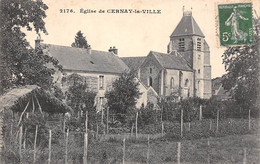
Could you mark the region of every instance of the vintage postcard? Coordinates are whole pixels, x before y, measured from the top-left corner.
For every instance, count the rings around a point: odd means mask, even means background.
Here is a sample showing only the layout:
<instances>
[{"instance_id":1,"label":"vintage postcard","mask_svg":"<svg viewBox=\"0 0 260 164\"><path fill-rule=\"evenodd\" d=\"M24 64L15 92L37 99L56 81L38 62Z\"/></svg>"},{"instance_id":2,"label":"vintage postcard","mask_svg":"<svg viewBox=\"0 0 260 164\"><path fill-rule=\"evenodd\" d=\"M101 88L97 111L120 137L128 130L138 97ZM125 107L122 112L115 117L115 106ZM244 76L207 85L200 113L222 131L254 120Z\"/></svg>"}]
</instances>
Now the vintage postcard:
<instances>
[{"instance_id":1,"label":"vintage postcard","mask_svg":"<svg viewBox=\"0 0 260 164\"><path fill-rule=\"evenodd\" d=\"M186 163L190 164L211 163L241 163L245 164L260 163L259 125L260 117L259 78L260 0L254 0L96 0L0 0L0 164L28 163L39 164L88 164L117 164L148 163L153 164Z\"/></svg>"}]
</instances>

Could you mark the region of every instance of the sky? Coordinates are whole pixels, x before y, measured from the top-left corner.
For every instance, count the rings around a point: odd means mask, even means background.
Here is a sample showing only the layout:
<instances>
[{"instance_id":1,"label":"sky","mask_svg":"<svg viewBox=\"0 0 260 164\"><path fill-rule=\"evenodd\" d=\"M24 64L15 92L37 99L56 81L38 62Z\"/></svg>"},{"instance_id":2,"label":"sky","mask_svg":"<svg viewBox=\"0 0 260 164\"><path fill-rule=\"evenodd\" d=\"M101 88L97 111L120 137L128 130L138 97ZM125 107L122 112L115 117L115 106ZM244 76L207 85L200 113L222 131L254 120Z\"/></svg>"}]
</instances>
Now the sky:
<instances>
[{"instance_id":1,"label":"sky","mask_svg":"<svg viewBox=\"0 0 260 164\"><path fill-rule=\"evenodd\" d=\"M47 16L44 20L48 35L42 34L43 43L67 46L71 46L74 41L75 34L81 29L88 42L94 50L108 51L109 47L114 46L118 49L118 53L119 57L125 57L144 56L148 55L149 51L167 52L167 46L170 40L169 37L181 19L183 14L183 5L185 11L192 11L192 15L204 34L206 40L210 47L211 55L212 78L218 77L223 75L225 71L221 56L226 48L219 46L218 38L217 19L217 5L225 3L237 3L242 1L234 0L233 1L227 0L42 0L49 8L46 12ZM111 11L111 9L154 10L161 10L160 14L126 13L107 13L108 10ZM31 45L34 46L34 41L37 36L34 32L27 32L27 38ZM260 11L260 4L258 0L253 0L253 10ZM80 13L80 9L96 11L96 13L89 13L86 14ZM60 13L65 9L73 9L74 13ZM105 13L99 13L100 10L105 10Z\"/></svg>"}]
</instances>

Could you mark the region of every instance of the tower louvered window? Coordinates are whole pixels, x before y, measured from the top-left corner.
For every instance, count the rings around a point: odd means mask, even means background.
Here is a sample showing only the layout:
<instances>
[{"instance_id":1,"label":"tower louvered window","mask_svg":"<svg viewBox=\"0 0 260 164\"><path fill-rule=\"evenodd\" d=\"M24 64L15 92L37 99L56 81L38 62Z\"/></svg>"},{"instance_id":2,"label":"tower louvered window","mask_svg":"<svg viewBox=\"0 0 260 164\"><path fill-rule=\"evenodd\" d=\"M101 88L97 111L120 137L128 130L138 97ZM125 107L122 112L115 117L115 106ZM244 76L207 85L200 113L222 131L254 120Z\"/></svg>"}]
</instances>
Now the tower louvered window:
<instances>
[{"instance_id":1,"label":"tower louvered window","mask_svg":"<svg viewBox=\"0 0 260 164\"><path fill-rule=\"evenodd\" d=\"M184 38L180 38L179 41L179 51L184 51L185 49L185 42Z\"/></svg>"},{"instance_id":2,"label":"tower louvered window","mask_svg":"<svg viewBox=\"0 0 260 164\"><path fill-rule=\"evenodd\" d=\"M201 38L197 38L197 50L200 51L201 51Z\"/></svg>"}]
</instances>

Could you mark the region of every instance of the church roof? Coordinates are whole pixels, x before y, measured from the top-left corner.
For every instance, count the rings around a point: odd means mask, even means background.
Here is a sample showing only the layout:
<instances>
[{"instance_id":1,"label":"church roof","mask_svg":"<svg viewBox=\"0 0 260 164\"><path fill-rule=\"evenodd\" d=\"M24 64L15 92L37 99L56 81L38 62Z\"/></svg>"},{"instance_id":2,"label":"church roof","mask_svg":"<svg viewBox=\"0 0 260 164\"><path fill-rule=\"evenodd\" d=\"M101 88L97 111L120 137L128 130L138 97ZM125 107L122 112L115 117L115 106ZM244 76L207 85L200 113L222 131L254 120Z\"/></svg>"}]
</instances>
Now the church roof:
<instances>
[{"instance_id":1,"label":"church roof","mask_svg":"<svg viewBox=\"0 0 260 164\"><path fill-rule=\"evenodd\" d=\"M141 65L145 59L147 57L143 56L140 56L142 57L121 57L120 59L132 70L136 71Z\"/></svg>"},{"instance_id":2,"label":"church roof","mask_svg":"<svg viewBox=\"0 0 260 164\"><path fill-rule=\"evenodd\" d=\"M149 54L152 54L157 60L162 67L166 69L174 69L188 71L193 71L191 67L188 64L188 63L183 57L180 53L176 52L172 52L169 54L163 53L152 51L151 50Z\"/></svg>"},{"instance_id":3,"label":"church roof","mask_svg":"<svg viewBox=\"0 0 260 164\"><path fill-rule=\"evenodd\" d=\"M191 35L195 35L204 37L204 35L196 22L192 16L191 12L185 12L182 18L177 26L171 35L171 37L178 36Z\"/></svg>"},{"instance_id":4,"label":"church roof","mask_svg":"<svg viewBox=\"0 0 260 164\"><path fill-rule=\"evenodd\" d=\"M87 49L56 45L48 44L41 44L41 47L47 50L42 50L48 52L49 55L55 57L63 67L63 69L68 70L78 71L89 72L97 72L106 73L119 74L127 70L129 70L128 66L116 55L111 52L93 50L92 49L90 54Z\"/></svg>"}]
</instances>

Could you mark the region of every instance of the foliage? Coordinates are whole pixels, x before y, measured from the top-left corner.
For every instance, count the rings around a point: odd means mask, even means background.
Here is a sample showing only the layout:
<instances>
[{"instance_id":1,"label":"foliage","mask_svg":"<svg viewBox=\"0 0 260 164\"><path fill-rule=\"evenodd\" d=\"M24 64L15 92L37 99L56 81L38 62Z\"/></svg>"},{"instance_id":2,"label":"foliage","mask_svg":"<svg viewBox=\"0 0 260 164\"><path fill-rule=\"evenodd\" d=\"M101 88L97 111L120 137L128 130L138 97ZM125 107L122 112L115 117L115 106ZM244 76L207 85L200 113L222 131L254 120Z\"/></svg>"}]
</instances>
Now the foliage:
<instances>
[{"instance_id":1,"label":"foliage","mask_svg":"<svg viewBox=\"0 0 260 164\"><path fill-rule=\"evenodd\" d=\"M80 31L79 31L76 33L75 40L71 45L72 47L83 48L88 48L90 46L87 42L86 37L84 37L82 32Z\"/></svg>"},{"instance_id":2,"label":"foliage","mask_svg":"<svg viewBox=\"0 0 260 164\"><path fill-rule=\"evenodd\" d=\"M120 114L120 118L119 116L120 121L121 121L125 120L126 116L124 115L129 112L131 113L135 108L136 102L139 97L140 93L138 87L139 84L135 78L135 75L133 71L132 71L128 73L126 72L122 73L120 77L114 81L112 85L112 89L110 91L106 92L105 97L106 97L108 102L108 106L110 109L111 113L116 114Z\"/></svg>"},{"instance_id":3,"label":"foliage","mask_svg":"<svg viewBox=\"0 0 260 164\"><path fill-rule=\"evenodd\" d=\"M87 90L88 88L87 84L85 81L84 77L75 73L66 77L62 80L67 82L67 84L64 84L69 86L68 90L66 93L66 100L69 106L73 109L74 109L74 112L77 113L81 111L85 111L94 108L94 101L96 94L93 92Z\"/></svg>"},{"instance_id":4,"label":"foliage","mask_svg":"<svg viewBox=\"0 0 260 164\"><path fill-rule=\"evenodd\" d=\"M68 89L65 94L67 104L74 110L73 117L68 123L68 126L72 129L77 129L77 131L85 131L85 125L84 127L86 116L86 111L88 111L88 128L93 129L96 124L97 114L94 104L96 93L93 92L88 90L88 86L86 82L84 77L75 73L63 78L63 85L67 85ZM80 114L79 116L77 115Z\"/></svg>"},{"instance_id":5,"label":"foliage","mask_svg":"<svg viewBox=\"0 0 260 164\"><path fill-rule=\"evenodd\" d=\"M0 44L1 52L0 50L2 64L5 69L1 69L1 86L5 89L13 86L14 85L24 85L28 84L31 85L33 84L38 85L44 88L51 88L53 80L52 76L55 72L55 69L46 67L46 63L52 63L56 68L61 70L61 66L59 65L57 60L47 55L40 54L40 51L36 51L32 49L26 39L26 34L21 30L26 29L27 31L31 31L34 29L36 33L44 32L42 33L47 34L45 27L44 19L46 16L45 12L49 7L40 0L35 1L33 0L2 0L0 3L1 4L0 17L1 26L0 29L1 37Z\"/></svg>"},{"instance_id":6,"label":"foliage","mask_svg":"<svg viewBox=\"0 0 260 164\"><path fill-rule=\"evenodd\" d=\"M149 103L148 103L146 107L141 109L140 110L138 119L138 123L139 127L142 127L148 125L154 124L160 122L161 122L161 111L154 110L153 108L153 104Z\"/></svg>"},{"instance_id":7,"label":"foliage","mask_svg":"<svg viewBox=\"0 0 260 164\"><path fill-rule=\"evenodd\" d=\"M233 96L239 106L244 110L252 109L257 108L257 97L259 89L259 81L258 77L259 69L259 28L260 22L259 18L254 20L255 43L251 45L236 46L227 48L222 56L225 67L227 74L223 76L222 84L224 88L228 90L233 89Z\"/></svg>"}]
</instances>

